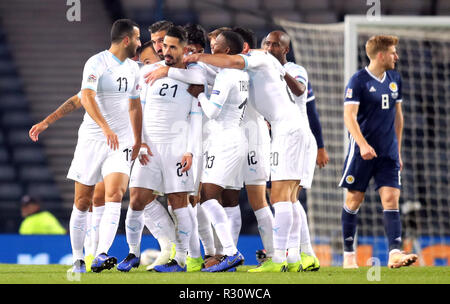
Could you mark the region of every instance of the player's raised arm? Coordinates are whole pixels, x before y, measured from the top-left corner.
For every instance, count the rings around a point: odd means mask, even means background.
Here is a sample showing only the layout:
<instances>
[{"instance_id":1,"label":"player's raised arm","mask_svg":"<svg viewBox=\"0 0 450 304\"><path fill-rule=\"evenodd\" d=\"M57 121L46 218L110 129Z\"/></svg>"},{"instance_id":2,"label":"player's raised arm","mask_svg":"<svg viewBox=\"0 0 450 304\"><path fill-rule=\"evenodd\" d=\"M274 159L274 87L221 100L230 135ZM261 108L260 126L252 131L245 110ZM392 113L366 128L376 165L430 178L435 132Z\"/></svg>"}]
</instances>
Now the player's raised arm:
<instances>
[{"instance_id":1,"label":"player's raised arm","mask_svg":"<svg viewBox=\"0 0 450 304\"><path fill-rule=\"evenodd\" d=\"M305 84L297 80L288 73L285 73L285 74L284 78L289 88L295 96L300 96L305 92L306 88Z\"/></svg>"},{"instance_id":2,"label":"player's raised arm","mask_svg":"<svg viewBox=\"0 0 450 304\"><path fill-rule=\"evenodd\" d=\"M46 130L51 124L82 106L80 97L76 94L68 99L60 106L53 112L40 122L32 126L29 132L29 136L34 142L38 141L39 134Z\"/></svg>"},{"instance_id":3,"label":"player's raised arm","mask_svg":"<svg viewBox=\"0 0 450 304\"><path fill-rule=\"evenodd\" d=\"M246 60L241 55L237 55L215 54L193 54L185 57L183 61L186 63L196 62L200 61L208 64L222 68L228 68L243 69L247 67Z\"/></svg>"},{"instance_id":4,"label":"player's raised arm","mask_svg":"<svg viewBox=\"0 0 450 304\"><path fill-rule=\"evenodd\" d=\"M201 105L201 109L209 119L215 119L220 113L224 104L228 97L230 89L230 81L228 81L221 76L219 73L214 84L210 97L208 98L205 93L197 91L197 92L193 91L193 85L188 90L189 93L198 99Z\"/></svg>"},{"instance_id":5,"label":"player's raised arm","mask_svg":"<svg viewBox=\"0 0 450 304\"><path fill-rule=\"evenodd\" d=\"M157 80L164 77L169 77L173 79L178 80L190 84L202 85L206 83L206 75L205 71L201 68L195 66L195 63L192 63L188 69L176 68L175 67L163 66L159 68L144 75L145 79L145 82L151 85Z\"/></svg>"}]
</instances>

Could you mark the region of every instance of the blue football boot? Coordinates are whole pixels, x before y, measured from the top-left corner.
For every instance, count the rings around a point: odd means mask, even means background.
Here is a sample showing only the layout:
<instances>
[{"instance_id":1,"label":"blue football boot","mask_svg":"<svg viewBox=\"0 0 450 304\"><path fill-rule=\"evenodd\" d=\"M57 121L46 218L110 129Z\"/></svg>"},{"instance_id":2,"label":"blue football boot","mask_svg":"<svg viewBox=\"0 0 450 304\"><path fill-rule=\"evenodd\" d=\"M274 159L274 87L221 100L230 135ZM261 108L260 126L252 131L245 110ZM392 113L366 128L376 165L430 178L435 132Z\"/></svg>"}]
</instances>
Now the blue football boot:
<instances>
[{"instance_id":1,"label":"blue football boot","mask_svg":"<svg viewBox=\"0 0 450 304\"><path fill-rule=\"evenodd\" d=\"M108 270L114 267L117 263L117 258L112 256L108 256L108 255L104 253L100 253L93 261L91 267L92 271L98 273L106 269Z\"/></svg>"},{"instance_id":2,"label":"blue football boot","mask_svg":"<svg viewBox=\"0 0 450 304\"><path fill-rule=\"evenodd\" d=\"M140 258L135 256L135 255L131 253L129 254L128 254L126 258L118 264L117 269L118 270L124 272L128 272L133 268L138 268L140 264Z\"/></svg>"},{"instance_id":3,"label":"blue football boot","mask_svg":"<svg viewBox=\"0 0 450 304\"><path fill-rule=\"evenodd\" d=\"M207 272L224 272L229 270L230 269L243 264L244 262L244 258L241 253L238 250L237 253L232 256L223 256L220 262L217 264L207 268L204 268L200 271Z\"/></svg>"},{"instance_id":4,"label":"blue football boot","mask_svg":"<svg viewBox=\"0 0 450 304\"><path fill-rule=\"evenodd\" d=\"M184 267L181 267L175 259L171 259L168 263L161 265L159 265L155 266L153 270L154 270L157 272L186 272L187 270L186 264Z\"/></svg>"}]
</instances>

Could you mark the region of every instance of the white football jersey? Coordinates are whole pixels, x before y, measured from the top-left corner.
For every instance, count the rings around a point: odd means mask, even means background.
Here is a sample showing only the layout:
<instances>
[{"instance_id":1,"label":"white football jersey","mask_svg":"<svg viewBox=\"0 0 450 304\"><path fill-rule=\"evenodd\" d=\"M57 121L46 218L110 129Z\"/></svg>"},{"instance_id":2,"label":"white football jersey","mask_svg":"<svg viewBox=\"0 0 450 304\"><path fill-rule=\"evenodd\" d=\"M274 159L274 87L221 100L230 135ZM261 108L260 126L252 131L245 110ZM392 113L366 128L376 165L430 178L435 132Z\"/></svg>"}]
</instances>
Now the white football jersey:
<instances>
[{"instance_id":1,"label":"white football jersey","mask_svg":"<svg viewBox=\"0 0 450 304\"><path fill-rule=\"evenodd\" d=\"M143 89L146 91L145 96L145 103L143 117L143 126L144 138L154 143L171 143L181 140L186 140L188 136L190 115L195 114L201 114L201 109L197 100L192 97L187 91L189 84L166 77L154 81L153 85L145 84ZM143 75L157 68L161 65L165 65L164 61L142 68L141 73Z\"/></svg>"},{"instance_id":2,"label":"white football jersey","mask_svg":"<svg viewBox=\"0 0 450 304\"><path fill-rule=\"evenodd\" d=\"M133 135L129 115L129 99L135 99L139 98L139 68L136 62L127 58L122 62L107 49L89 58L84 66L81 90L90 89L96 92L95 100L102 114L112 131L118 136L119 142L124 143L133 141ZM92 119L90 115L86 112L79 130L79 137L81 137L103 141L107 141L100 126Z\"/></svg>"},{"instance_id":3,"label":"white football jersey","mask_svg":"<svg viewBox=\"0 0 450 304\"><path fill-rule=\"evenodd\" d=\"M244 70L248 71L250 78L250 100L256 110L268 120L271 124L275 122L291 122L295 125L299 116L298 109L295 105L289 94L287 85L285 81L282 72L283 68L277 59L270 54L266 52L258 50L252 50L246 54L241 54L245 61L245 66Z\"/></svg>"},{"instance_id":4,"label":"white football jersey","mask_svg":"<svg viewBox=\"0 0 450 304\"><path fill-rule=\"evenodd\" d=\"M220 69L219 73L216 76L214 85L209 98L204 94L199 95L199 99L201 102L205 114L214 113L210 118L208 125L209 130L213 134L218 131L225 129L240 128L242 120L248 100L249 82L249 77L246 71L234 69ZM206 107L212 110L211 111L207 111Z\"/></svg>"},{"instance_id":5,"label":"white football jersey","mask_svg":"<svg viewBox=\"0 0 450 304\"><path fill-rule=\"evenodd\" d=\"M307 109L306 107L308 91L307 92L308 82L308 78L307 71L303 67L292 62L287 62L284 67L288 73L298 81L305 85L305 92L301 96L297 96L292 93L289 88L289 93L291 97L295 102L299 109L301 114L301 123L309 128L309 123L307 113Z\"/></svg>"}]
</instances>

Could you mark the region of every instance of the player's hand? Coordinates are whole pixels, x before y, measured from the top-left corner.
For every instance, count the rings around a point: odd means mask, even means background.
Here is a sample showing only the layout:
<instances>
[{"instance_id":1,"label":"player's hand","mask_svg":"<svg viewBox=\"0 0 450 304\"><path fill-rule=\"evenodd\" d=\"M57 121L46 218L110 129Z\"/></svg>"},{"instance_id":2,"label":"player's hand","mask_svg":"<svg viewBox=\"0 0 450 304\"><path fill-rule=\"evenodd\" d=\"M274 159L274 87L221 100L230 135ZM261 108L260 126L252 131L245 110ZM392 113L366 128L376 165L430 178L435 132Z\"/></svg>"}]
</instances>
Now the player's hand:
<instances>
[{"instance_id":1,"label":"player's hand","mask_svg":"<svg viewBox=\"0 0 450 304\"><path fill-rule=\"evenodd\" d=\"M133 161L138 157L140 150L141 146L141 142L139 141L140 142L135 142L135 143L132 148L131 160Z\"/></svg>"},{"instance_id":2,"label":"player's hand","mask_svg":"<svg viewBox=\"0 0 450 304\"><path fill-rule=\"evenodd\" d=\"M190 85L187 91L188 91L188 93L192 95L192 96L196 98L198 97L200 93L204 92L204 85Z\"/></svg>"},{"instance_id":3,"label":"player's hand","mask_svg":"<svg viewBox=\"0 0 450 304\"><path fill-rule=\"evenodd\" d=\"M376 157L377 157L377 155L374 149L368 144L366 144L360 147L360 154L364 161L365 160L370 160Z\"/></svg>"},{"instance_id":4,"label":"player's hand","mask_svg":"<svg viewBox=\"0 0 450 304\"><path fill-rule=\"evenodd\" d=\"M198 62L200 60L201 54L199 53L195 54L193 54L186 56L183 58L183 62L187 64L188 63Z\"/></svg>"},{"instance_id":5,"label":"player's hand","mask_svg":"<svg viewBox=\"0 0 450 304\"><path fill-rule=\"evenodd\" d=\"M399 155L399 159L400 167L400 171L402 171L403 167L403 163L402 158L400 153Z\"/></svg>"},{"instance_id":6,"label":"player's hand","mask_svg":"<svg viewBox=\"0 0 450 304\"><path fill-rule=\"evenodd\" d=\"M38 141L38 137L40 133L41 133L47 129L49 125L46 122L42 121L32 126L32 127L29 131L29 135L30 139L36 142Z\"/></svg>"},{"instance_id":7,"label":"player's hand","mask_svg":"<svg viewBox=\"0 0 450 304\"><path fill-rule=\"evenodd\" d=\"M327 152L325 148L320 148L319 150L318 148L317 158L316 162L320 169L326 166L329 161L329 157Z\"/></svg>"},{"instance_id":8,"label":"player's hand","mask_svg":"<svg viewBox=\"0 0 450 304\"><path fill-rule=\"evenodd\" d=\"M138 154L140 163L143 165L147 165L150 161L150 156L154 156L153 155L150 148L146 143L142 143Z\"/></svg>"},{"instance_id":9,"label":"player's hand","mask_svg":"<svg viewBox=\"0 0 450 304\"><path fill-rule=\"evenodd\" d=\"M117 150L119 147L119 143L117 135L108 127L103 129L103 132L107 140L107 145L113 150Z\"/></svg>"},{"instance_id":10,"label":"player's hand","mask_svg":"<svg viewBox=\"0 0 450 304\"><path fill-rule=\"evenodd\" d=\"M150 72L144 75L145 81L147 83L151 85L157 80L168 76L168 74L169 66L161 66L161 67Z\"/></svg>"},{"instance_id":11,"label":"player's hand","mask_svg":"<svg viewBox=\"0 0 450 304\"><path fill-rule=\"evenodd\" d=\"M192 153L188 153L190 152L184 154L181 161L182 167L182 168L181 172L185 172L189 170L191 168L192 164L192 157L193 157Z\"/></svg>"}]
</instances>

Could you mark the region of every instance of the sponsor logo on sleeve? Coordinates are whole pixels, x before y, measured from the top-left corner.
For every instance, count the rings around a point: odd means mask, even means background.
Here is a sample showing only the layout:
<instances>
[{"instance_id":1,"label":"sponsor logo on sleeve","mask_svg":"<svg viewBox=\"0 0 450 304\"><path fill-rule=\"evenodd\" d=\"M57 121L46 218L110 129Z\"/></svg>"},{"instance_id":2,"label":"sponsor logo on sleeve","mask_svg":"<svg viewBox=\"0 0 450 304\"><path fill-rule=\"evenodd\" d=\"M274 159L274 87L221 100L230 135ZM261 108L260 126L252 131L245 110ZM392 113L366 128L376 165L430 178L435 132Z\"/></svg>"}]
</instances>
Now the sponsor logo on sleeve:
<instances>
[{"instance_id":1,"label":"sponsor logo on sleeve","mask_svg":"<svg viewBox=\"0 0 450 304\"><path fill-rule=\"evenodd\" d=\"M97 81L97 77L93 74L92 74L88 76L87 81L88 82L95 83Z\"/></svg>"},{"instance_id":2,"label":"sponsor logo on sleeve","mask_svg":"<svg viewBox=\"0 0 450 304\"><path fill-rule=\"evenodd\" d=\"M353 96L353 92L351 88L348 88L346 92L346 93L345 97L351 99Z\"/></svg>"}]
</instances>

